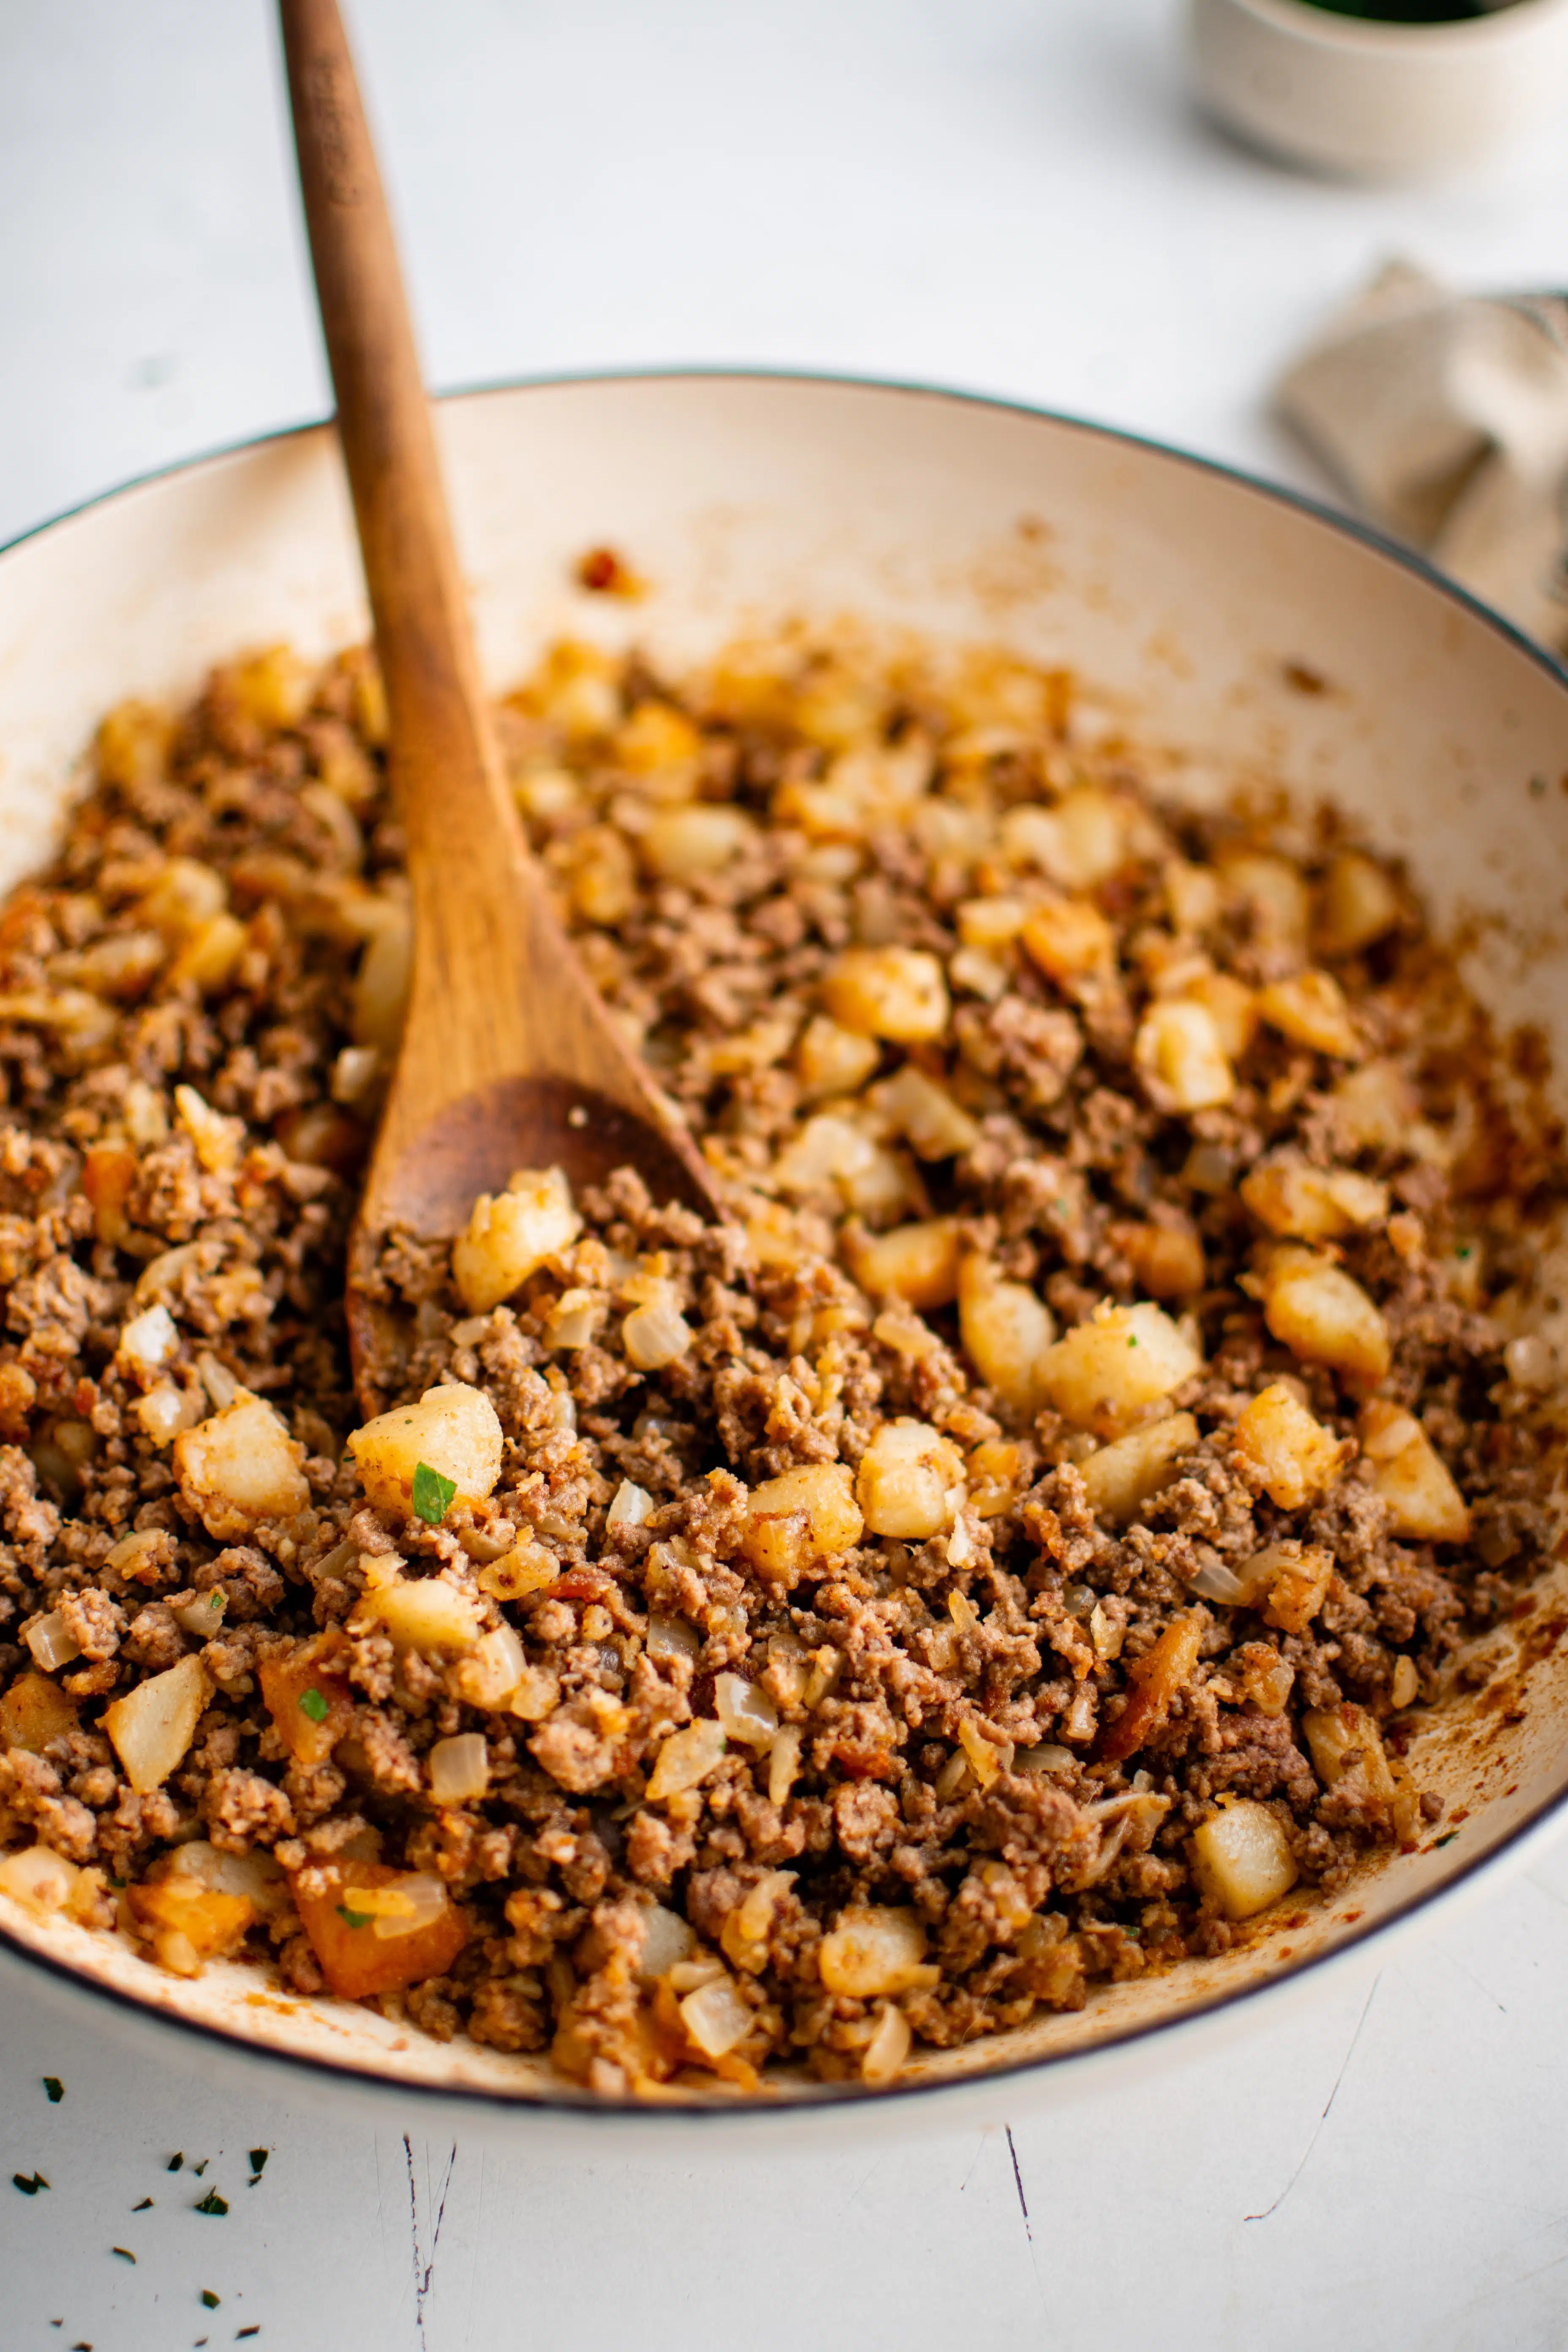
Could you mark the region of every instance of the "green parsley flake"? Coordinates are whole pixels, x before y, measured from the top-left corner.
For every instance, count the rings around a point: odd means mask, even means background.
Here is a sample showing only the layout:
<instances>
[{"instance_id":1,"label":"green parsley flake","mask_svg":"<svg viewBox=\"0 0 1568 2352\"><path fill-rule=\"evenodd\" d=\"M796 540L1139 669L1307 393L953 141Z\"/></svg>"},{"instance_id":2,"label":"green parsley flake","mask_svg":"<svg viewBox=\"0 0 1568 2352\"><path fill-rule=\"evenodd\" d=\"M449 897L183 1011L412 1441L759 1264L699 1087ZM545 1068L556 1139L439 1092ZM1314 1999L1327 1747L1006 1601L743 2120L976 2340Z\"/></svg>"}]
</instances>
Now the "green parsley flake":
<instances>
[{"instance_id":1,"label":"green parsley flake","mask_svg":"<svg viewBox=\"0 0 1568 2352\"><path fill-rule=\"evenodd\" d=\"M264 2170L270 2153L269 2148L262 2147L249 2149L248 2158L253 2172L258 2176Z\"/></svg>"},{"instance_id":2,"label":"green parsley flake","mask_svg":"<svg viewBox=\"0 0 1568 2352\"><path fill-rule=\"evenodd\" d=\"M374 1915L361 1914L353 1911L345 1905L340 1904L335 1906L337 1915L353 1929L358 1929L370 1925Z\"/></svg>"},{"instance_id":3,"label":"green parsley flake","mask_svg":"<svg viewBox=\"0 0 1568 2352\"><path fill-rule=\"evenodd\" d=\"M183 2152L174 2154L168 2161L166 2168L171 2173L181 2171L184 2162Z\"/></svg>"},{"instance_id":4,"label":"green parsley flake","mask_svg":"<svg viewBox=\"0 0 1568 2352\"><path fill-rule=\"evenodd\" d=\"M201 2293L201 2302L207 2309L215 2309L220 2306L221 2297L211 2290L204 2289Z\"/></svg>"},{"instance_id":5,"label":"green parsley flake","mask_svg":"<svg viewBox=\"0 0 1568 2352\"><path fill-rule=\"evenodd\" d=\"M51 2104L59 2104L64 2095L64 2086L59 2078L52 2077L42 2078L47 2095Z\"/></svg>"},{"instance_id":6,"label":"green parsley flake","mask_svg":"<svg viewBox=\"0 0 1568 2352\"><path fill-rule=\"evenodd\" d=\"M1441 1848L1455 1841L1459 1834L1458 1831L1452 1831L1434 1840L1435 1848Z\"/></svg>"},{"instance_id":7,"label":"green parsley flake","mask_svg":"<svg viewBox=\"0 0 1568 2352\"><path fill-rule=\"evenodd\" d=\"M260 2331L259 2324L255 2324L237 2331L236 2341L257 2336Z\"/></svg>"},{"instance_id":8,"label":"green parsley flake","mask_svg":"<svg viewBox=\"0 0 1568 2352\"><path fill-rule=\"evenodd\" d=\"M412 1485L412 1507L416 1515L433 1527L441 1524L456 1496L456 1483L444 1477L426 1463L420 1462L416 1466Z\"/></svg>"},{"instance_id":9,"label":"green parsley flake","mask_svg":"<svg viewBox=\"0 0 1568 2352\"><path fill-rule=\"evenodd\" d=\"M215 2187L192 2210L202 2214L211 2216L226 2216L229 2210L228 2205Z\"/></svg>"},{"instance_id":10,"label":"green parsley flake","mask_svg":"<svg viewBox=\"0 0 1568 2352\"><path fill-rule=\"evenodd\" d=\"M35 2197L40 2189L48 2189L50 2185L45 2177L36 2170L30 2178L20 2171L13 2175L14 2185L18 2191L29 2197Z\"/></svg>"},{"instance_id":11,"label":"green parsley flake","mask_svg":"<svg viewBox=\"0 0 1568 2352\"><path fill-rule=\"evenodd\" d=\"M154 2203L153 2199L146 2197L132 2209L134 2213L152 2209Z\"/></svg>"},{"instance_id":12,"label":"green parsley flake","mask_svg":"<svg viewBox=\"0 0 1568 2352\"><path fill-rule=\"evenodd\" d=\"M298 1703L300 1707L312 1722L318 1725L324 1721L329 1712L329 1703L316 1687L310 1686L300 1695Z\"/></svg>"}]
</instances>

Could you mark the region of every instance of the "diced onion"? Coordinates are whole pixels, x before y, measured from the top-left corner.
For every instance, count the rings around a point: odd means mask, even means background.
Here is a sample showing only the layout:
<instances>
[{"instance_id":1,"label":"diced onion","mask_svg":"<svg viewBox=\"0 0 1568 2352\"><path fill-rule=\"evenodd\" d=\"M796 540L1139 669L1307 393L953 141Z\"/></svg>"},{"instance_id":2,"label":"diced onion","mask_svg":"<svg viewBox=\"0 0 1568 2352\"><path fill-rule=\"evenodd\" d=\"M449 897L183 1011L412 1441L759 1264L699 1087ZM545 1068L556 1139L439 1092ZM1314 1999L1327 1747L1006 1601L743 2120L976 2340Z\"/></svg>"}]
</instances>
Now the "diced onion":
<instances>
[{"instance_id":1,"label":"diced onion","mask_svg":"<svg viewBox=\"0 0 1568 2352\"><path fill-rule=\"evenodd\" d=\"M685 1918L656 1903L645 1912L646 1930L642 1957L637 1971L638 1982L652 1983L688 1958L695 1942L693 1932Z\"/></svg>"},{"instance_id":2,"label":"diced onion","mask_svg":"<svg viewBox=\"0 0 1568 2352\"><path fill-rule=\"evenodd\" d=\"M152 1371L163 1364L178 1349L179 1337L177 1328L166 1307L160 1303L148 1307L123 1326L120 1334L119 1352L141 1370Z\"/></svg>"},{"instance_id":3,"label":"diced onion","mask_svg":"<svg viewBox=\"0 0 1568 2352\"><path fill-rule=\"evenodd\" d=\"M661 1746L645 1792L649 1801L658 1801L699 1785L722 1759L727 1744L724 1727L715 1720L701 1720L670 1735Z\"/></svg>"},{"instance_id":4,"label":"diced onion","mask_svg":"<svg viewBox=\"0 0 1568 2352\"><path fill-rule=\"evenodd\" d=\"M33 1912L44 1915L67 1907L77 1885L79 1874L76 1865L41 1843L0 1859L0 1893L10 1896Z\"/></svg>"},{"instance_id":5,"label":"diced onion","mask_svg":"<svg viewBox=\"0 0 1568 2352\"><path fill-rule=\"evenodd\" d=\"M390 1895L398 1898L399 1909L376 1907L372 1916L372 1933L381 1939L392 1939L420 1932L439 1921L447 1910L448 1899L444 1883L432 1874L419 1873L401 1877L394 1887L371 1890L350 1888L345 1896L345 1906L359 1911L364 1909L367 1892L384 1900Z\"/></svg>"},{"instance_id":6,"label":"diced onion","mask_svg":"<svg viewBox=\"0 0 1568 2352\"><path fill-rule=\"evenodd\" d=\"M777 1707L766 1692L737 1674L726 1673L715 1677L715 1705L718 1717L728 1737L758 1748L770 1748L779 1727Z\"/></svg>"},{"instance_id":7,"label":"diced onion","mask_svg":"<svg viewBox=\"0 0 1568 2352\"><path fill-rule=\"evenodd\" d=\"M26 1630L23 1636L37 1665L45 1672L53 1671L80 1655L80 1645L68 1629L61 1612L57 1609L39 1618Z\"/></svg>"},{"instance_id":8,"label":"diced onion","mask_svg":"<svg viewBox=\"0 0 1568 2352\"><path fill-rule=\"evenodd\" d=\"M742 1998L731 1979L721 1975L687 1995L679 2004L680 2018L692 2042L710 2058L721 2058L745 2038L754 2021L754 2013Z\"/></svg>"},{"instance_id":9,"label":"diced onion","mask_svg":"<svg viewBox=\"0 0 1568 2352\"><path fill-rule=\"evenodd\" d=\"M889 2004L883 2011L875 2031L863 2053L861 2063L862 2079L872 2086L887 2084L896 2077L908 2060L912 2041L911 2030L902 2010Z\"/></svg>"},{"instance_id":10,"label":"diced onion","mask_svg":"<svg viewBox=\"0 0 1568 2352\"><path fill-rule=\"evenodd\" d=\"M467 1733L437 1741L429 1751L429 1775L432 1794L437 1803L454 1804L483 1798L489 1783L487 1744L481 1733Z\"/></svg>"},{"instance_id":11,"label":"diced onion","mask_svg":"<svg viewBox=\"0 0 1568 2352\"><path fill-rule=\"evenodd\" d=\"M658 1613L650 1615L647 1646L647 1654L652 1658L668 1660L682 1657L695 1659L702 1646L700 1638L693 1628L683 1620Z\"/></svg>"},{"instance_id":12,"label":"diced onion","mask_svg":"<svg viewBox=\"0 0 1568 2352\"><path fill-rule=\"evenodd\" d=\"M624 1529L633 1529L644 1524L654 1509L653 1497L647 1491L631 1481L623 1478L612 1501L606 1518L606 1533L613 1534Z\"/></svg>"},{"instance_id":13,"label":"diced onion","mask_svg":"<svg viewBox=\"0 0 1568 2352\"><path fill-rule=\"evenodd\" d=\"M799 1772L803 1735L800 1726L790 1725L781 1727L774 1738L770 1757L768 1791L769 1802L777 1807L784 1804Z\"/></svg>"}]
</instances>

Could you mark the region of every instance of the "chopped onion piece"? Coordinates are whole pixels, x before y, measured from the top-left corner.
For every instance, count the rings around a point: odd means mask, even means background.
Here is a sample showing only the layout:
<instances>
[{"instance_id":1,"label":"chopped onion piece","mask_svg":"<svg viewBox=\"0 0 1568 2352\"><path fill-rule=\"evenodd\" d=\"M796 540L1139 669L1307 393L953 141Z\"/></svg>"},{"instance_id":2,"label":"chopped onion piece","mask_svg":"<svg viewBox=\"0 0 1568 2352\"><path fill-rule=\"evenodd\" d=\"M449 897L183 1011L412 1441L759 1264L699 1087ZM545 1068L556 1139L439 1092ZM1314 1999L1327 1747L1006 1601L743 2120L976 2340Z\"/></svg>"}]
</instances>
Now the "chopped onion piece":
<instances>
[{"instance_id":1,"label":"chopped onion piece","mask_svg":"<svg viewBox=\"0 0 1568 2352\"><path fill-rule=\"evenodd\" d=\"M679 2004L680 2018L692 2042L710 2059L721 2058L745 2038L754 2021L754 2015L728 1975L721 1975L688 1994Z\"/></svg>"},{"instance_id":2,"label":"chopped onion piece","mask_svg":"<svg viewBox=\"0 0 1568 2352\"><path fill-rule=\"evenodd\" d=\"M0 1859L0 1893L10 1896L26 1908L38 1914L47 1914L66 1908L76 1888L79 1874L76 1866L48 1847L38 1844Z\"/></svg>"},{"instance_id":3,"label":"chopped onion piece","mask_svg":"<svg viewBox=\"0 0 1568 2352\"><path fill-rule=\"evenodd\" d=\"M437 1803L452 1804L481 1799L488 1792L489 1769L487 1743L481 1733L468 1733L436 1741L429 1752L430 1787Z\"/></svg>"},{"instance_id":4,"label":"chopped onion piece","mask_svg":"<svg viewBox=\"0 0 1568 2352\"><path fill-rule=\"evenodd\" d=\"M724 1728L718 1721L701 1720L668 1736L660 1748L645 1792L648 1801L656 1802L699 1785L722 1759L727 1744Z\"/></svg>"},{"instance_id":5,"label":"chopped onion piece","mask_svg":"<svg viewBox=\"0 0 1568 2352\"><path fill-rule=\"evenodd\" d=\"M612 1535L625 1529L628 1530L643 1526L654 1509L654 1499L647 1490L628 1480L623 1478L611 1503L605 1522L606 1533Z\"/></svg>"},{"instance_id":6,"label":"chopped onion piece","mask_svg":"<svg viewBox=\"0 0 1568 2352\"><path fill-rule=\"evenodd\" d=\"M394 1886L372 1890L351 1887L345 1895L346 1906L360 1912L373 1905L372 1933L381 1939L391 1939L417 1933L435 1925L447 1912L448 1898L444 1883L432 1874L419 1873L401 1876Z\"/></svg>"},{"instance_id":7,"label":"chopped onion piece","mask_svg":"<svg viewBox=\"0 0 1568 2352\"><path fill-rule=\"evenodd\" d=\"M140 1370L152 1372L166 1361L178 1349L179 1332L166 1307L156 1303L126 1323L120 1333L119 1352Z\"/></svg>"},{"instance_id":8,"label":"chopped onion piece","mask_svg":"<svg viewBox=\"0 0 1568 2352\"><path fill-rule=\"evenodd\" d=\"M721 1674L715 1681L715 1705L718 1717L728 1737L758 1748L770 1748L779 1727L777 1707L766 1692L737 1674Z\"/></svg>"},{"instance_id":9,"label":"chopped onion piece","mask_svg":"<svg viewBox=\"0 0 1568 2352\"><path fill-rule=\"evenodd\" d=\"M646 1647L648 1655L654 1659L671 1660L679 1657L695 1659L701 1649L701 1639L693 1628L681 1619L653 1612L650 1616Z\"/></svg>"},{"instance_id":10,"label":"chopped onion piece","mask_svg":"<svg viewBox=\"0 0 1568 2352\"><path fill-rule=\"evenodd\" d=\"M884 2008L876 2030L863 2053L861 2066L862 2080L876 2086L894 2080L908 2060L912 2042L911 2029L902 2011L893 2004Z\"/></svg>"},{"instance_id":11,"label":"chopped onion piece","mask_svg":"<svg viewBox=\"0 0 1568 2352\"><path fill-rule=\"evenodd\" d=\"M663 1906L654 1903L645 1911L646 1931L641 1959L637 1969L637 1981L647 1984L654 1981L688 1958L695 1942L693 1931L683 1917Z\"/></svg>"},{"instance_id":12,"label":"chopped onion piece","mask_svg":"<svg viewBox=\"0 0 1568 2352\"><path fill-rule=\"evenodd\" d=\"M69 1632L59 1610L54 1610L36 1620L24 1633L23 1636L37 1667L46 1672L53 1671L80 1655L80 1645Z\"/></svg>"}]
</instances>

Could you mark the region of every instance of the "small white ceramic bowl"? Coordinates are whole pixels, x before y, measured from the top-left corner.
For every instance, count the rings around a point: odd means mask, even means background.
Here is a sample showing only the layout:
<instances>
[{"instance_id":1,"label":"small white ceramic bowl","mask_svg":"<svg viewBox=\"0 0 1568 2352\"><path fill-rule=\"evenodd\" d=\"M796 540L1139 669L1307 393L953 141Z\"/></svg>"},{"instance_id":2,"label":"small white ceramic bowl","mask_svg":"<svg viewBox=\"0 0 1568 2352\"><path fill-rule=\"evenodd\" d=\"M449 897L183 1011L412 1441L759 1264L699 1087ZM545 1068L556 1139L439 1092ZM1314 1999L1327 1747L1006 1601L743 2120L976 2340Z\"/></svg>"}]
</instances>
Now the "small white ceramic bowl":
<instances>
[{"instance_id":1,"label":"small white ceramic bowl","mask_svg":"<svg viewBox=\"0 0 1568 2352\"><path fill-rule=\"evenodd\" d=\"M1486 16L1429 25L1387 24L1342 16L1306 0L1191 0L1189 42L1198 87L1208 107L1229 129L1292 162L1346 175L1380 179L1416 175L1474 160L1557 114L1568 133L1568 0L1518 0Z\"/></svg>"},{"instance_id":2,"label":"small white ceramic bowl","mask_svg":"<svg viewBox=\"0 0 1568 2352\"><path fill-rule=\"evenodd\" d=\"M695 374L529 384L441 402L437 424L486 676L498 689L524 673L552 635L594 633L678 666L792 616L950 643L997 643L1076 671L1101 715L1191 754L1171 789L1211 800L1239 781L1277 782L1352 811L1377 847L1404 858L1443 927L1467 925L1472 982L1502 1025L1539 1022L1568 1074L1568 673L1419 562L1299 499L1155 446L1014 406L912 388L785 377ZM925 2050L890 2092L784 2081L774 2099L688 2110L591 2103L534 2055L435 2041L351 2002L286 1995L251 1966L220 1961L193 1982L164 1974L126 1942L0 1899L0 2018L8 1972L25 1968L77 2018L136 2035L153 2063L176 2057L341 2103L355 2096L514 2147L571 2134L597 2152L732 2147L763 2135L801 2140L1019 2111L1245 2027L1348 1966L1383 1963L1396 1937L1529 1859L1568 1807L1568 1560L1518 1636L1522 1656L1504 1685L1460 1692L1422 1726L1410 1766L1447 1803L1443 1834L1349 1885L1277 1907L1226 1952L1097 1990L1088 2007L948 2051ZM100 713L124 695L187 696L214 661L287 636L311 656L363 635L367 618L335 435L321 426L209 458L109 497L0 552L0 890L47 856ZM609 541L653 584L643 603L585 597L574 584L575 557Z\"/></svg>"}]
</instances>

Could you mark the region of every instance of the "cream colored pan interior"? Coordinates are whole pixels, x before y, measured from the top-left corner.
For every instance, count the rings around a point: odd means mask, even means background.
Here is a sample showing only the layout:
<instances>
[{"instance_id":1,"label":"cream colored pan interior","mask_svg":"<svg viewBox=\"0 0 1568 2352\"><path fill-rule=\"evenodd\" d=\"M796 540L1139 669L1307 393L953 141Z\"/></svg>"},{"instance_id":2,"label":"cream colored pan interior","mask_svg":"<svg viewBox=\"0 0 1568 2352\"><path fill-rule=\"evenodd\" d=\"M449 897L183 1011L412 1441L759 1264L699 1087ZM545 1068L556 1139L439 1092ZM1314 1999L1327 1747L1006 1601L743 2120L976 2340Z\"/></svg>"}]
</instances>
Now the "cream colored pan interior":
<instances>
[{"instance_id":1,"label":"cream colored pan interior","mask_svg":"<svg viewBox=\"0 0 1568 2352\"><path fill-rule=\"evenodd\" d=\"M1388 553L1301 507L1173 454L1031 414L921 391L766 377L691 376L594 381L478 393L443 404L442 434L486 668L496 688L517 678L551 632L618 629L678 659L790 615L1006 644L1076 669L1094 697L1186 755L1180 788L1207 794L1263 776L1352 810L1378 847L1404 856L1444 924L1480 916L1472 977L1500 1016L1541 1021L1568 1068L1568 679L1497 624ZM366 631L356 558L333 437L313 429L197 464L112 497L31 537L0 558L0 885L46 856L96 718L119 697L186 694L216 658L284 637L321 653ZM1294 1898L1238 1951L1097 1992L1085 2011L915 2064L917 2082L1010 2067L1127 2040L1363 1938L1510 1847L1568 1789L1568 1601L1545 1601L1500 1662L1498 1687L1456 1703L1411 1751L1424 1782L1443 1791L1458 1837L1396 1859L1330 1903ZM402 2083L570 2102L541 2062L422 2039L352 2005L286 2000L233 1965L186 1984L68 1923L41 1927L0 1897L0 1937L136 2002L266 2048ZM609 541L654 584L640 605L584 599L570 583L573 558ZM1049 2064L1010 2084L1014 2101L1053 2082ZM1305 694L1290 666L1324 681Z\"/></svg>"}]
</instances>

